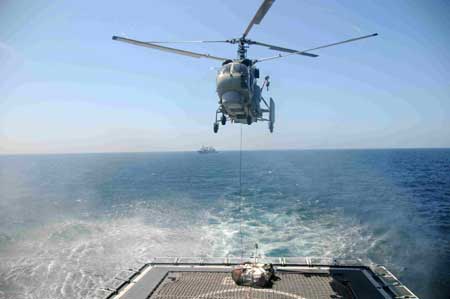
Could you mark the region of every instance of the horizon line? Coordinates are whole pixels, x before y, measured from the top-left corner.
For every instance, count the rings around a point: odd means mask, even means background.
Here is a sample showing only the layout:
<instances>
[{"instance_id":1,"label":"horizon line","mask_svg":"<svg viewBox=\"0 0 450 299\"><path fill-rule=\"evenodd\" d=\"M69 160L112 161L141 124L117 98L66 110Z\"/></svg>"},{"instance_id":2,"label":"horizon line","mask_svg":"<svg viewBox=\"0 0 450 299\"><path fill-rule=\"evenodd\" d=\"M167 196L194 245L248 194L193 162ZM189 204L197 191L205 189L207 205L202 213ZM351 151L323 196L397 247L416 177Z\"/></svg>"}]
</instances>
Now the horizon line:
<instances>
[{"instance_id":1,"label":"horizon line","mask_svg":"<svg viewBox=\"0 0 450 299\"><path fill-rule=\"evenodd\" d=\"M35 152L1 153L0 151L0 156L23 156L56 155L77 155L100 154L135 154L158 153L190 153L197 152L199 149L193 149L189 150L162 150L134 151L97 151L75 152ZM443 146L441 147L424 147L418 146L416 147L353 147L327 148L323 147L311 148L285 148L263 149L243 149L244 152L257 151L326 151L365 150L422 150L445 149L450 149L450 147ZM223 150L216 150L219 152L236 152L240 149L225 149Z\"/></svg>"}]
</instances>

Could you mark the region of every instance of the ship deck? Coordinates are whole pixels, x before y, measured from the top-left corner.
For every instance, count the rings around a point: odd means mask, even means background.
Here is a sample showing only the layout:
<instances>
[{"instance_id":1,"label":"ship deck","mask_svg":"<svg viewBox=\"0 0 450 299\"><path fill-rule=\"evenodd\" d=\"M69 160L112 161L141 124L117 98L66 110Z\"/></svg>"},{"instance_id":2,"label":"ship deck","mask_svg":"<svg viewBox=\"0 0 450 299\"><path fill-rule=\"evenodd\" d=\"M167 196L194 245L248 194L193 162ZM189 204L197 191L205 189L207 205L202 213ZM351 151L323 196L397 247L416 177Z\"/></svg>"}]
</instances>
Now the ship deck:
<instances>
[{"instance_id":1,"label":"ship deck","mask_svg":"<svg viewBox=\"0 0 450 299\"><path fill-rule=\"evenodd\" d=\"M278 278L270 288L254 288L236 285L231 278L231 269L245 260L237 259L158 258L135 269L130 269L118 275L111 286L102 288L105 299L193 299L198 298L219 299L237 298L286 299L290 298L305 299L340 298L344 299L365 298L369 299L402 298L417 298L409 289L404 286L385 267L373 265L369 267L357 261L341 261L333 259L293 258L266 258L258 261L274 264Z\"/></svg>"}]
</instances>

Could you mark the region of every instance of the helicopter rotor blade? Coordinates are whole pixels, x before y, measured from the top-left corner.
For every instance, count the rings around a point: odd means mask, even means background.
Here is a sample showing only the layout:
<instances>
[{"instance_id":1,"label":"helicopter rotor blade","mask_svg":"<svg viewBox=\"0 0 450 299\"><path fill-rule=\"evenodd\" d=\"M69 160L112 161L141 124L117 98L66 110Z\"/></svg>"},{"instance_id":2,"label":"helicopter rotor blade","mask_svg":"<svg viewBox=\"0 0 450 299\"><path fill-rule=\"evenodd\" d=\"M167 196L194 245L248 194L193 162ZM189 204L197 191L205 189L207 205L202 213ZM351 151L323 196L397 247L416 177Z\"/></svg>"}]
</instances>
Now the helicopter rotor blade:
<instances>
[{"instance_id":1,"label":"helicopter rotor blade","mask_svg":"<svg viewBox=\"0 0 450 299\"><path fill-rule=\"evenodd\" d=\"M374 33L374 34L367 35L350 39L330 44L317 47L301 51L294 52L287 54L280 54L276 56L269 57L255 60L255 62L253 63L259 62L266 61L289 56L296 54L303 54L306 52L308 52L333 46L351 42L376 36L378 35L378 33Z\"/></svg>"},{"instance_id":2,"label":"helicopter rotor blade","mask_svg":"<svg viewBox=\"0 0 450 299\"><path fill-rule=\"evenodd\" d=\"M157 44L161 44L178 43L231 43L231 41L227 40L217 40L213 41L209 40L205 41L201 40L195 40L191 41L146 41L146 43Z\"/></svg>"},{"instance_id":3,"label":"helicopter rotor blade","mask_svg":"<svg viewBox=\"0 0 450 299\"><path fill-rule=\"evenodd\" d=\"M243 34L243 38L245 38L247 36L254 24L260 24L260 23L272 5L275 1L276 0L264 0L255 15L250 22L247 27Z\"/></svg>"},{"instance_id":4,"label":"helicopter rotor blade","mask_svg":"<svg viewBox=\"0 0 450 299\"><path fill-rule=\"evenodd\" d=\"M115 40L132 44L149 48L151 48L163 51L170 52L186 56L188 56L196 58L207 58L222 61L228 60L225 58L209 55L211 54L203 54L184 50L162 46L152 43L135 40L122 37L114 36L113 35L112 39Z\"/></svg>"},{"instance_id":5,"label":"helicopter rotor blade","mask_svg":"<svg viewBox=\"0 0 450 299\"><path fill-rule=\"evenodd\" d=\"M259 45L262 46L270 48L268 49L279 51L291 53L295 53L299 55L302 55L312 57L317 57L320 55L309 53L304 52L306 51L301 51L287 48L281 47L274 45L264 43L253 41L249 41L249 44Z\"/></svg>"}]
</instances>

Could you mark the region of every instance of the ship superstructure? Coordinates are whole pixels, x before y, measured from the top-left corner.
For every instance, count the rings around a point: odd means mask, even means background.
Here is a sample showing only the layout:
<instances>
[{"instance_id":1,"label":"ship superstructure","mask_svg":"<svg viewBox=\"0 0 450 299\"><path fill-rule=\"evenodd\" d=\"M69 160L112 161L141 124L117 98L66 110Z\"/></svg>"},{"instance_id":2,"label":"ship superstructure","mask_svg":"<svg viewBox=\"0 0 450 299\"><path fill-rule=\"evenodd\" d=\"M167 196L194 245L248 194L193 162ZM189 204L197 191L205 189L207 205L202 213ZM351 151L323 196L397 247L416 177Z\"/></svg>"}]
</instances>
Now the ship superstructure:
<instances>
[{"instance_id":1,"label":"ship superstructure","mask_svg":"<svg viewBox=\"0 0 450 299\"><path fill-rule=\"evenodd\" d=\"M214 147L210 146L205 146L203 145L198 151L198 153L202 154L217 153L217 152Z\"/></svg>"}]
</instances>

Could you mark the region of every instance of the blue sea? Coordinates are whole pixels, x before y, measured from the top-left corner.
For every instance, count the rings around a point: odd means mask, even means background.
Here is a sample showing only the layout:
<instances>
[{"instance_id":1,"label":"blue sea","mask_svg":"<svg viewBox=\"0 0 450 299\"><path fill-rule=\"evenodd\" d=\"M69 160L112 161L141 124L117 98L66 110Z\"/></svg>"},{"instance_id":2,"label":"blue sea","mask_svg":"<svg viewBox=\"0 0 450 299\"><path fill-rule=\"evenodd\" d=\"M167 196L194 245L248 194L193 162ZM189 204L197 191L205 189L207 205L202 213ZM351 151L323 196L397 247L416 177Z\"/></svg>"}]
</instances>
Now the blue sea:
<instances>
[{"instance_id":1,"label":"blue sea","mask_svg":"<svg viewBox=\"0 0 450 299\"><path fill-rule=\"evenodd\" d=\"M239 228L242 219L244 251L248 256L252 253L254 243L258 243L262 256L322 256L342 258L356 258L384 265L422 299L448 299L450 295L450 149L403 149L399 150L315 150L293 151L243 151L242 191L243 197L241 213L239 207L239 152L221 152L217 154L201 155L193 152L175 153L140 153L0 156L0 298L16 299L95 298L96 289L104 285L120 271L155 256L210 256L241 255Z\"/></svg>"}]
</instances>

